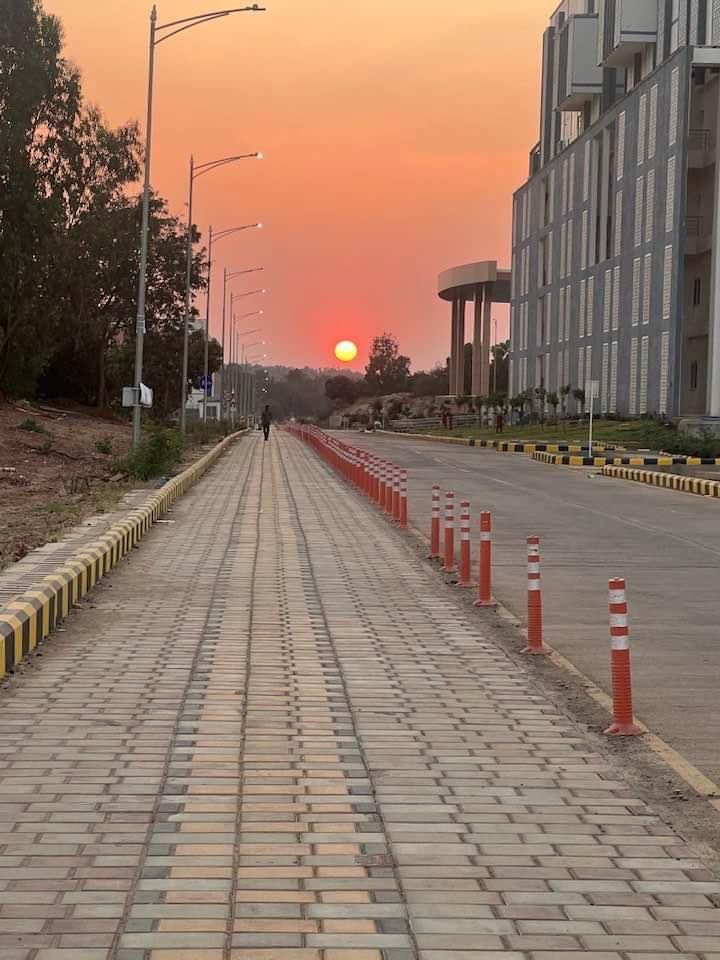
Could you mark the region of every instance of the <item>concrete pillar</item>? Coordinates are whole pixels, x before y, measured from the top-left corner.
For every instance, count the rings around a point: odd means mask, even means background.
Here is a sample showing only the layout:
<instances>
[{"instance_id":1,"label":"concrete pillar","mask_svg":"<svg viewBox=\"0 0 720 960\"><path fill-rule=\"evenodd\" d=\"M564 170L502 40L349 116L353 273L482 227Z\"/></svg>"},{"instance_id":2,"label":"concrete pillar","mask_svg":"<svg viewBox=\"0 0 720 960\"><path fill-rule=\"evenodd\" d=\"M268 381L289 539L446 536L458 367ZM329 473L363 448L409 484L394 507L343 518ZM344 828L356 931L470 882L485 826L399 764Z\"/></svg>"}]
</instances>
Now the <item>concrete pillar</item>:
<instances>
[{"instance_id":1,"label":"concrete pillar","mask_svg":"<svg viewBox=\"0 0 720 960\"><path fill-rule=\"evenodd\" d=\"M464 355L465 335L466 301L462 298L458 300L457 311L458 309L457 343L456 394L459 396L465 394L465 372Z\"/></svg>"},{"instance_id":2,"label":"concrete pillar","mask_svg":"<svg viewBox=\"0 0 720 960\"><path fill-rule=\"evenodd\" d=\"M484 294L483 326L482 337L482 373L481 380L482 386L481 393L488 396L491 387L490 380L490 352L491 330L491 321L493 301L493 288L492 284L486 284Z\"/></svg>"},{"instance_id":3,"label":"concrete pillar","mask_svg":"<svg viewBox=\"0 0 720 960\"><path fill-rule=\"evenodd\" d=\"M718 208L718 198L720 198L720 163L716 163L715 178L715 212L713 228L713 240L711 266L711 285L708 330L709 334L708 341L706 406L706 414L712 417L720 417L720 212ZM686 334L681 324L681 335L676 347L680 354L675 367L681 371L686 347ZM675 394L680 404L682 384L682 373L679 378L681 387ZM720 98L718 104L718 121L720 124ZM678 408L675 412L680 412Z\"/></svg>"},{"instance_id":4,"label":"concrete pillar","mask_svg":"<svg viewBox=\"0 0 720 960\"><path fill-rule=\"evenodd\" d=\"M457 306L457 301L452 300L451 342L449 372L449 394L453 397L456 393L456 382L457 360L456 356L457 344L458 311Z\"/></svg>"},{"instance_id":5,"label":"concrete pillar","mask_svg":"<svg viewBox=\"0 0 720 960\"><path fill-rule=\"evenodd\" d=\"M476 287L474 306L473 352L472 377L472 395L477 397L482 394L482 320L483 298L483 284Z\"/></svg>"}]
</instances>

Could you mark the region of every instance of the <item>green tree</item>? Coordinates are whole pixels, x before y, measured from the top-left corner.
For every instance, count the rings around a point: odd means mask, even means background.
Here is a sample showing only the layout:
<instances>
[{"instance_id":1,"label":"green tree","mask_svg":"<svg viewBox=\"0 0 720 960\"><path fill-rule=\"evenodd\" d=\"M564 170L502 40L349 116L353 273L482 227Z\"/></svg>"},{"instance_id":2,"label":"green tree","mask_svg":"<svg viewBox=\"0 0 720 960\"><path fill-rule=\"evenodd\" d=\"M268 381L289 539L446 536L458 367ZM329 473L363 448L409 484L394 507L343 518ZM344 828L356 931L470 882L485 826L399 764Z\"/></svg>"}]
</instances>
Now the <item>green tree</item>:
<instances>
[{"instance_id":1,"label":"green tree","mask_svg":"<svg viewBox=\"0 0 720 960\"><path fill-rule=\"evenodd\" d=\"M557 411L560 404L560 398L556 392L552 391L547 393L545 399L548 405L552 408L553 412L553 417L557 422Z\"/></svg>"},{"instance_id":2,"label":"green tree","mask_svg":"<svg viewBox=\"0 0 720 960\"><path fill-rule=\"evenodd\" d=\"M365 379L372 393L382 395L403 391L408 385L410 362L409 358L400 354L398 341L391 334L385 333L373 339L368 363L366 367Z\"/></svg>"},{"instance_id":3,"label":"green tree","mask_svg":"<svg viewBox=\"0 0 720 960\"><path fill-rule=\"evenodd\" d=\"M31 390L51 351L60 308L51 293L65 221L66 201L63 174L68 144L80 113L80 83L77 71L62 57L62 33L59 21L43 12L38 0L1 0L0 5L0 382L8 393Z\"/></svg>"}]
</instances>

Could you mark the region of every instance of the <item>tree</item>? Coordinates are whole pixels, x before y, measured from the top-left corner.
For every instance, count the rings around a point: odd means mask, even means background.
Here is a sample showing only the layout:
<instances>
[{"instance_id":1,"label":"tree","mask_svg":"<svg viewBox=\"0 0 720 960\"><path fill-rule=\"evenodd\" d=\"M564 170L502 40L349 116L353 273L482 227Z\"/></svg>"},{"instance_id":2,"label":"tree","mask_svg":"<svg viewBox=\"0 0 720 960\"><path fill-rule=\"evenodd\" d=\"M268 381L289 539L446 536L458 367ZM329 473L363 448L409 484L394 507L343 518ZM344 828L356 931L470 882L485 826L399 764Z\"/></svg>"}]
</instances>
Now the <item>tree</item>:
<instances>
[{"instance_id":1,"label":"tree","mask_svg":"<svg viewBox=\"0 0 720 960\"><path fill-rule=\"evenodd\" d=\"M564 419L567 415L567 406L568 398L572 391L571 384L561 386L559 393L560 395L561 411Z\"/></svg>"},{"instance_id":2,"label":"tree","mask_svg":"<svg viewBox=\"0 0 720 960\"><path fill-rule=\"evenodd\" d=\"M429 371L419 371L412 376L410 386L415 396L447 396L449 391L449 380L447 367L439 364Z\"/></svg>"},{"instance_id":3,"label":"tree","mask_svg":"<svg viewBox=\"0 0 720 960\"><path fill-rule=\"evenodd\" d=\"M552 391L547 393L545 398L547 403L553 410L553 417L557 422L557 413L558 407L560 403L560 398L556 392Z\"/></svg>"},{"instance_id":4,"label":"tree","mask_svg":"<svg viewBox=\"0 0 720 960\"><path fill-rule=\"evenodd\" d=\"M582 416L584 412L586 400L586 394L584 389L578 388L572 391L574 399L576 400L580 408Z\"/></svg>"},{"instance_id":5,"label":"tree","mask_svg":"<svg viewBox=\"0 0 720 960\"><path fill-rule=\"evenodd\" d=\"M385 333L373 339L368 363L366 369L365 379L371 391L376 394L383 395L401 391L406 388L409 377L410 359L400 354L398 341L391 334Z\"/></svg>"},{"instance_id":6,"label":"tree","mask_svg":"<svg viewBox=\"0 0 720 960\"><path fill-rule=\"evenodd\" d=\"M494 394L503 394L507 395L509 388L509 368L510 340L494 344L491 351L491 368L490 381L492 388Z\"/></svg>"},{"instance_id":7,"label":"tree","mask_svg":"<svg viewBox=\"0 0 720 960\"><path fill-rule=\"evenodd\" d=\"M360 395L360 386L357 380L344 375L338 375L328 379L325 384L325 390L326 396L340 406L353 405Z\"/></svg>"},{"instance_id":8,"label":"tree","mask_svg":"<svg viewBox=\"0 0 720 960\"><path fill-rule=\"evenodd\" d=\"M62 58L62 34L59 20L43 13L38 0L5 0L0 5L0 381L7 392L22 392L32 388L50 353L58 319L58 306L49 291L56 273L56 258L63 231L65 206L63 167L65 153L80 110L80 83L77 71Z\"/></svg>"}]
</instances>

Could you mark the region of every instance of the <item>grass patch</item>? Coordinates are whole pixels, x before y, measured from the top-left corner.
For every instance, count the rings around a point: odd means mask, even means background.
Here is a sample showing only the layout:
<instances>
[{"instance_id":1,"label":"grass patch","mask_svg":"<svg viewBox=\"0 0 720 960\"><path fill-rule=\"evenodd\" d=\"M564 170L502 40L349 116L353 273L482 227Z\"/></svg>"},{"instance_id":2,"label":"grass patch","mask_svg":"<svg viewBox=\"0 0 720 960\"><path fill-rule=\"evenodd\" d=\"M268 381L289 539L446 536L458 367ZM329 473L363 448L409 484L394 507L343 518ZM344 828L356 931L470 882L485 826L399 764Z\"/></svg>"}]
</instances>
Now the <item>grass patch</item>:
<instances>
[{"instance_id":1,"label":"grass patch","mask_svg":"<svg viewBox=\"0 0 720 960\"><path fill-rule=\"evenodd\" d=\"M52 501L37 508L37 513L56 515L63 515L78 514L80 510L79 504L59 501Z\"/></svg>"},{"instance_id":2,"label":"grass patch","mask_svg":"<svg viewBox=\"0 0 720 960\"><path fill-rule=\"evenodd\" d=\"M131 477L144 481L166 475L174 468L181 458L184 446L182 438L178 430L151 424L147 429L139 445L131 450L123 460L117 462L114 469L118 472L128 473Z\"/></svg>"},{"instance_id":3,"label":"grass patch","mask_svg":"<svg viewBox=\"0 0 720 960\"><path fill-rule=\"evenodd\" d=\"M652 420L635 420L630 421L596 420L593 425L593 441L636 449L640 448L680 455L711 457L720 457L720 438L707 431L698 436L689 436L679 433L673 426L662 424ZM588 443L588 421L560 421L524 426L508 426L502 435L496 435L494 428L458 427L451 431L443 428L435 428L425 431L430 434L481 439L499 439L507 441L536 441L546 443Z\"/></svg>"}]
</instances>

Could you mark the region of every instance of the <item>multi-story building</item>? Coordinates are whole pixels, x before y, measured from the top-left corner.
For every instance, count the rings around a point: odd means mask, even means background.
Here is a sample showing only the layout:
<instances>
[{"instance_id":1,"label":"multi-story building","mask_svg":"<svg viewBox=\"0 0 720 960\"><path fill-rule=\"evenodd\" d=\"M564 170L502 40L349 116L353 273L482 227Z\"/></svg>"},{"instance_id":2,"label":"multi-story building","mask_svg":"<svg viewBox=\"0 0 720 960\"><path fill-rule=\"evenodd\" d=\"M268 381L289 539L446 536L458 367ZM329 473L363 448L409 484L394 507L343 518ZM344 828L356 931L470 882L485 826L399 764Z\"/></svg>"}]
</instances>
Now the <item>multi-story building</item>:
<instances>
[{"instance_id":1,"label":"multi-story building","mask_svg":"<svg viewBox=\"0 0 720 960\"><path fill-rule=\"evenodd\" d=\"M720 0L566 0L555 10L543 39L540 141L531 151L529 179L514 195L511 319L511 393L542 386L553 392L563 385L584 388L592 380L600 382L597 413L720 416L720 167L717 161L720 70Z\"/></svg>"}]
</instances>

